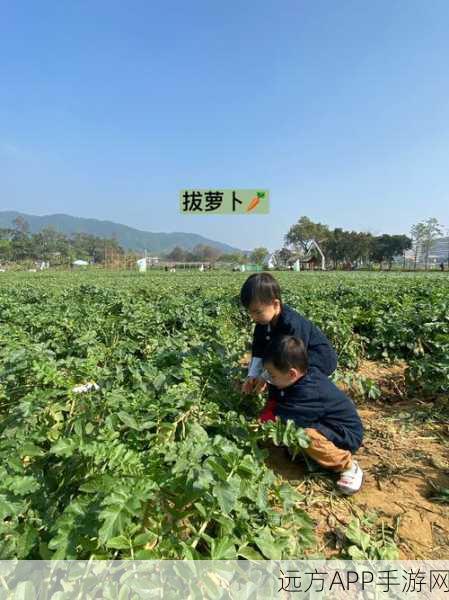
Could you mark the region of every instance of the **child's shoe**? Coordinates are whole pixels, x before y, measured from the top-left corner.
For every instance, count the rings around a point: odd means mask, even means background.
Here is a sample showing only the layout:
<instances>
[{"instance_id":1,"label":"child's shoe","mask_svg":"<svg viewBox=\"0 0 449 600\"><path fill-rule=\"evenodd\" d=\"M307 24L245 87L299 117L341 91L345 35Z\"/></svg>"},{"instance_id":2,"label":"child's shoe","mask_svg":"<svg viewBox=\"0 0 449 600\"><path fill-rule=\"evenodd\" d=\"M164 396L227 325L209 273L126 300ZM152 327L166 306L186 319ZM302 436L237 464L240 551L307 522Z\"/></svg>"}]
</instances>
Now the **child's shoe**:
<instances>
[{"instance_id":1,"label":"child's shoe","mask_svg":"<svg viewBox=\"0 0 449 600\"><path fill-rule=\"evenodd\" d=\"M351 468L340 473L340 478L337 482L337 485L341 492L347 495L353 494L359 491L362 485L364 477L363 471L355 460L352 460L352 464Z\"/></svg>"}]
</instances>

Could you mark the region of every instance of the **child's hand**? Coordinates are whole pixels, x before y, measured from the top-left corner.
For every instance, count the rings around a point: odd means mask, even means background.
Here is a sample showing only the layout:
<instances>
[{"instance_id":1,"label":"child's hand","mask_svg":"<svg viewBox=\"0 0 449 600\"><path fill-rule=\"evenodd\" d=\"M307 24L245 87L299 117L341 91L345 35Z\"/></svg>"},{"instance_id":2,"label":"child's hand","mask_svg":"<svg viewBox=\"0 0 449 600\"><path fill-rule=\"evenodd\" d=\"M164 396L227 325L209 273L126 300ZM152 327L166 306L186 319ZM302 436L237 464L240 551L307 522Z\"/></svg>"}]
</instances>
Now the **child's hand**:
<instances>
[{"instance_id":1,"label":"child's hand","mask_svg":"<svg viewBox=\"0 0 449 600\"><path fill-rule=\"evenodd\" d=\"M265 390L267 385L265 380L259 377L247 377L242 386L242 393L248 394L255 393L260 393Z\"/></svg>"},{"instance_id":2,"label":"child's hand","mask_svg":"<svg viewBox=\"0 0 449 600\"><path fill-rule=\"evenodd\" d=\"M256 378L252 377L247 377L243 383L241 390L243 394L249 394L253 392L254 385L256 380Z\"/></svg>"},{"instance_id":3,"label":"child's hand","mask_svg":"<svg viewBox=\"0 0 449 600\"><path fill-rule=\"evenodd\" d=\"M257 394L261 393L265 391L267 387L267 383L265 379L259 377L255 379L254 392Z\"/></svg>"}]
</instances>

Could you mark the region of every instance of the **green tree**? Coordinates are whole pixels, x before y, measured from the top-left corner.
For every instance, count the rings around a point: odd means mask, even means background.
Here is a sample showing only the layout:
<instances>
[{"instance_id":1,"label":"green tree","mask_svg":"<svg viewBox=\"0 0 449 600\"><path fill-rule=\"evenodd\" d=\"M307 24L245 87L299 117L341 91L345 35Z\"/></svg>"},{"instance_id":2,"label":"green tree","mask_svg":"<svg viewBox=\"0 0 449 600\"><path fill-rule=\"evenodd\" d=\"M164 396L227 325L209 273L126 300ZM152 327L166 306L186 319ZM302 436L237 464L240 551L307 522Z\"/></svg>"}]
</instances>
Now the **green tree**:
<instances>
[{"instance_id":1,"label":"green tree","mask_svg":"<svg viewBox=\"0 0 449 600\"><path fill-rule=\"evenodd\" d=\"M242 253L234 252L236 253L228 253L222 254L219 258L220 261L223 262L233 263L244 264L246 261L244 254Z\"/></svg>"},{"instance_id":2,"label":"green tree","mask_svg":"<svg viewBox=\"0 0 449 600\"><path fill-rule=\"evenodd\" d=\"M443 235L443 230L441 225L436 218L428 218L425 222L421 223L422 227L421 229L422 233L421 244L425 265L425 269L429 268L428 267L428 261L430 252L433 244L435 240Z\"/></svg>"},{"instance_id":3,"label":"green tree","mask_svg":"<svg viewBox=\"0 0 449 600\"><path fill-rule=\"evenodd\" d=\"M208 245L202 244L197 244L193 249L192 253L195 257L194 261L214 262L218 259L221 253L218 249Z\"/></svg>"},{"instance_id":4,"label":"green tree","mask_svg":"<svg viewBox=\"0 0 449 600\"><path fill-rule=\"evenodd\" d=\"M29 224L23 217L19 215L13 220L14 230L16 232L24 234L28 234L30 230Z\"/></svg>"},{"instance_id":5,"label":"green tree","mask_svg":"<svg viewBox=\"0 0 449 600\"><path fill-rule=\"evenodd\" d=\"M346 251L347 247L347 239L346 232L341 228L335 228L329 235L327 241L323 250L328 259L332 260L334 268L337 268L339 264L345 260Z\"/></svg>"},{"instance_id":6,"label":"green tree","mask_svg":"<svg viewBox=\"0 0 449 600\"><path fill-rule=\"evenodd\" d=\"M182 248L178 246L175 246L167 255L167 259L176 262L185 262L186 260L186 251Z\"/></svg>"},{"instance_id":7,"label":"green tree","mask_svg":"<svg viewBox=\"0 0 449 600\"><path fill-rule=\"evenodd\" d=\"M405 250L411 248L412 243L411 239L404 235L391 235L386 234L375 237L373 241L372 252L372 259L382 265L383 262L387 262L390 270L394 257L402 255Z\"/></svg>"},{"instance_id":8,"label":"green tree","mask_svg":"<svg viewBox=\"0 0 449 600\"><path fill-rule=\"evenodd\" d=\"M7 261L11 260L12 256L11 240L7 239L1 239L0 237L0 260Z\"/></svg>"},{"instance_id":9,"label":"green tree","mask_svg":"<svg viewBox=\"0 0 449 600\"><path fill-rule=\"evenodd\" d=\"M257 247L251 252L250 257L251 262L261 265L265 264L268 259L269 255L269 252L267 248L263 247Z\"/></svg>"},{"instance_id":10,"label":"green tree","mask_svg":"<svg viewBox=\"0 0 449 600\"><path fill-rule=\"evenodd\" d=\"M327 259L332 262L334 268L338 268L339 265L346 263L363 262L368 263L371 251L373 237L368 233L352 231L347 231L340 228L336 228L329 232L329 237L321 246L324 253Z\"/></svg>"},{"instance_id":11,"label":"green tree","mask_svg":"<svg viewBox=\"0 0 449 600\"><path fill-rule=\"evenodd\" d=\"M33 252L37 258L48 261L54 259L55 255L64 253L68 241L65 235L55 230L52 226L43 229L39 232L33 235L31 239L33 250Z\"/></svg>"},{"instance_id":12,"label":"green tree","mask_svg":"<svg viewBox=\"0 0 449 600\"><path fill-rule=\"evenodd\" d=\"M90 260L96 263L113 263L116 258L124 253L123 249L121 248L116 239L102 238L90 234L82 233L77 233L72 235L69 241L70 247L70 254L71 258L77 257L77 259Z\"/></svg>"},{"instance_id":13,"label":"green tree","mask_svg":"<svg viewBox=\"0 0 449 600\"><path fill-rule=\"evenodd\" d=\"M33 249L31 239L29 235L29 224L23 217L19 216L13 220L14 229L13 227L11 238L11 254L12 260L18 261L28 259L34 257Z\"/></svg>"},{"instance_id":14,"label":"green tree","mask_svg":"<svg viewBox=\"0 0 449 600\"><path fill-rule=\"evenodd\" d=\"M360 232L358 235L357 244L359 260L361 263L368 264L370 261L370 257L374 238L373 235L367 232Z\"/></svg>"},{"instance_id":15,"label":"green tree","mask_svg":"<svg viewBox=\"0 0 449 600\"><path fill-rule=\"evenodd\" d=\"M294 255L292 251L288 248L284 246L284 247L279 250L275 252L275 256L276 262L283 266L287 266L290 260L291 259L292 259Z\"/></svg>"},{"instance_id":16,"label":"green tree","mask_svg":"<svg viewBox=\"0 0 449 600\"><path fill-rule=\"evenodd\" d=\"M293 246L296 250L305 249L306 243L308 240L313 239L321 245L328 239L330 233L327 225L312 222L308 217L302 216L295 225L290 228L285 237L285 241L287 245Z\"/></svg>"}]
</instances>

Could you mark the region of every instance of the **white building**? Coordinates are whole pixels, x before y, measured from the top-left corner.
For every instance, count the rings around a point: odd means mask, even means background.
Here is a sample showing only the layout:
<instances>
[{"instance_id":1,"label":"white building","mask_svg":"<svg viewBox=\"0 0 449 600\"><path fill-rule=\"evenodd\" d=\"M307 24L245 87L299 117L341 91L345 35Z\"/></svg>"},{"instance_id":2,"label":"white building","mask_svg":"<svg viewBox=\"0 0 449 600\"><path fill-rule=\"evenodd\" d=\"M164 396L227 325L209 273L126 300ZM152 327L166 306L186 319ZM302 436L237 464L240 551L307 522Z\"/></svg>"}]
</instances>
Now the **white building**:
<instances>
[{"instance_id":1,"label":"white building","mask_svg":"<svg viewBox=\"0 0 449 600\"><path fill-rule=\"evenodd\" d=\"M268 259L267 264L268 269L275 269L276 267L276 258L274 252L272 255L271 253Z\"/></svg>"},{"instance_id":2,"label":"white building","mask_svg":"<svg viewBox=\"0 0 449 600\"><path fill-rule=\"evenodd\" d=\"M159 257L155 257L145 256L140 259L136 262L138 269L141 272L146 272L148 266L149 267L155 266L159 264Z\"/></svg>"}]
</instances>

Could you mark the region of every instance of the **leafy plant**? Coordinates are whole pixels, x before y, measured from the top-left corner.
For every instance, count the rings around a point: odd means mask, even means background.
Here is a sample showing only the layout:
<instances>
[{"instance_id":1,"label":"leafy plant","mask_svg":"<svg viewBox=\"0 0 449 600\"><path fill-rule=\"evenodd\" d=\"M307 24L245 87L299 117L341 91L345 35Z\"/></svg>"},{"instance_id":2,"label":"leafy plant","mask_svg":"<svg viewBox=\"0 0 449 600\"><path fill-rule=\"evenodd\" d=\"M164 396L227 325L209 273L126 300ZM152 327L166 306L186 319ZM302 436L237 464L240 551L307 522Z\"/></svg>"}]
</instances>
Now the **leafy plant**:
<instances>
[{"instance_id":1,"label":"leafy plant","mask_svg":"<svg viewBox=\"0 0 449 600\"><path fill-rule=\"evenodd\" d=\"M261 439L288 446L295 455L309 444L304 431L279 421L255 427L244 415L249 399L242 399L233 382L241 376L240 359L249 347L252 325L238 306L238 293L244 274L177 274L169 279L162 273L63 273L2 273L0 300L0 558L271 558L300 558L313 543L313 523L304 510L303 498L291 486L279 482L264 461L266 453L259 447ZM340 373L348 380L362 358L387 361L401 359L408 363L407 386L429 396L448 394L448 311L449 283L445 277L362 275L356 279L333 273L300 277L279 273L285 301L318 324L338 350ZM376 556L393 551L386 531L383 540L364 524L358 534L356 525L349 530L348 539L355 552ZM370 380L354 380L366 398L377 398L378 389Z\"/></svg>"},{"instance_id":2,"label":"leafy plant","mask_svg":"<svg viewBox=\"0 0 449 600\"><path fill-rule=\"evenodd\" d=\"M346 552L349 557L354 560L399 560L399 551L391 533L387 532L384 527L383 520L380 527L373 525L373 521L377 520L377 514L364 516L363 523L360 519L356 518L351 521L345 531L346 540L347 540Z\"/></svg>"}]
</instances>

